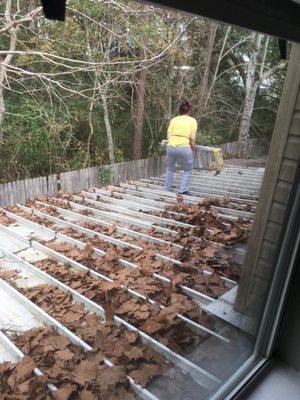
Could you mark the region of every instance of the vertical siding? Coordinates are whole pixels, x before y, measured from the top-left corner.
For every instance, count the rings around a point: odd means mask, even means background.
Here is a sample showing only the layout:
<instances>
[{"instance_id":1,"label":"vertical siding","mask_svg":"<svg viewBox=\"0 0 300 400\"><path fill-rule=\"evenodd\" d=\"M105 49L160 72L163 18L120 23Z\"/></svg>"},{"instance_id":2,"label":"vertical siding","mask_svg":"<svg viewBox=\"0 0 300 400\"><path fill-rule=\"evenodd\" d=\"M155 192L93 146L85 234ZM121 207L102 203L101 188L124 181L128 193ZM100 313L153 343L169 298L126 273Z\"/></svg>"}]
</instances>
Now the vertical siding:
<instances>
[{"instance_id":1,"label":"vertical siding","mask_svg":"<svg viewBox=\"0 0 300 400\"><path fill-rule=\"evenodd\" d=\"M287 207L297 168L300 158L300 52L300 45L293 44L288 69L270 148L265 174L253 227L247 250L245 267L242 275L237 298L236 309L251 316L257 317L262 311L265 303L276 263L283 223L285 215L288 211Z\"/></svg>"}]
</instances>

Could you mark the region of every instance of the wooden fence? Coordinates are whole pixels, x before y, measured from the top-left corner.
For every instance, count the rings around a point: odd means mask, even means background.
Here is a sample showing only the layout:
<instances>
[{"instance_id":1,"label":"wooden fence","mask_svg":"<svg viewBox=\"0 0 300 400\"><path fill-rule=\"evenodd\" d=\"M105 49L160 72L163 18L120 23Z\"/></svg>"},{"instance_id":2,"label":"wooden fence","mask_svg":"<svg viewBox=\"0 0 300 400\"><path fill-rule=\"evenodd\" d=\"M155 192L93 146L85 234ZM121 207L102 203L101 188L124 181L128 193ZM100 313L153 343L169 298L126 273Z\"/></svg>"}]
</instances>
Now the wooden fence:
<instances>
[{"instance_id":1,"label":"wooden fence","mask_svg":"<svg viewBox=\"0 0 300 400\"><path fill-rule=\"evenodd\" d=\"M160 175L164 172L165 164L164 156L124 162L108 165L100 166L65 172L44 177L40 177L2 184L0 184L0 207L12 206L18 203L24 203L29 200L39 196L52 195L56 195L60 189L66 192L77 192L95 186L100 187L107 184L114 184L131 179L140 179Z\"/></svg>"},{"instance_id":2,"label":"wooden fence","mask_svg":"<svg viewBox=\"0 0 300 400\"><path fill-rule=\"evenodd\" d=\"M246 149L246 153L249 159L250 158L256 158L267 154L268 152L268 144L256 138L250 138L247 142ZM231 142L222 144L218 146L222 149L222 151L224 158L229 158L238 157L239 153L239 142L237 141L235 142Z\"/></svg>"},{"instance_id":3,"label":"wooden fence","mask_svg":"<svg viewBox=\"0 0 300 400\"><path fill-rule=\"evenodd\" d=\"M57 175L49 175L51 176L33 178L19 181L0 184L0 206L6 206L13 205L17 203L25 203L27 200L35 198L36 196L55 195L57 194L58 182Z\"/></svg>"},{"instance_id":4,"label":"wooden fence","mask_svg":"<svg viewBox=\"0 0 300 400\"><path fill-rule=\"evenodd\" d=\"M152 176L161 175L164 171L164 156L136 160L112 164L110 165L99 166L83 169L61 173L59 178L60 188L66 192L76 192L94 186L102 186L108 184L114 184L131 179L135 180Z\"/></svg>"}]
</instances>

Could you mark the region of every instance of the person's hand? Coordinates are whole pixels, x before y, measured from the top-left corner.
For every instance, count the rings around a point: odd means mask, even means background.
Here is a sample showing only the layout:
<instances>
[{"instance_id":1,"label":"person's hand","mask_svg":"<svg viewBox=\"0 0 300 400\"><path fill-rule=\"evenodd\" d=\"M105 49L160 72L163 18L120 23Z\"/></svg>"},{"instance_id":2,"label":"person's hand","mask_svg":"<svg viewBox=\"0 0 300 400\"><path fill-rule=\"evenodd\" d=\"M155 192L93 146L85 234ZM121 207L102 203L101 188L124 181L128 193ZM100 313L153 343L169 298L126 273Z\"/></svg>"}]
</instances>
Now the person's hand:
<instances>
[{"instance_id":1,"label":"person's hand","mask_svg":"<svg viewBox=\"0 0 300 400\"><path fill-rule=\"evenodd\" d=\"M161 146L163 146L164 147L168 145L168 140L164 139L163 141L162 139Z\"/></svg>"},{"instance_id":2,"label":"person's hand","mask_svg":"<svg viewBox=\"0 0 300 400\"><path fill-rule=\"evenodd\" d=\"M191 150L195 152L196 148L195 142L194 141L190 139L189 144L190 144L190 148L193 149Z\"/></svg>"}]
</instances>

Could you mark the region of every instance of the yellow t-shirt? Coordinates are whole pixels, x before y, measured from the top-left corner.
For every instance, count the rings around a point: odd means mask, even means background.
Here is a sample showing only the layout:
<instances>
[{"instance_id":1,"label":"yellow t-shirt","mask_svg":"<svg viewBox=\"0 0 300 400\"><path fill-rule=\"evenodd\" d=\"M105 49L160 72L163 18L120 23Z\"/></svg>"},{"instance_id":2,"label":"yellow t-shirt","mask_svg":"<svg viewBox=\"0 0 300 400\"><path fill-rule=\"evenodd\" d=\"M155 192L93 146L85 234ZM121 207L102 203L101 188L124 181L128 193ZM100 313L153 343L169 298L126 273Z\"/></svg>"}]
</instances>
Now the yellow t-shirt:
<instances>
[{"instance_id":1,"label":"yellow t-shirt","mask_svg":"<svg viewBox=\"0 0 300 400\"><path fill-rule=\"evenodd\" d=\"M181 115L173 118L170 122L168 130L168 145L173 147L182 146L189 147L189 140L191 133L197 131L197 121L192 117L188 115Z\"/></svg>"}]
</instances>

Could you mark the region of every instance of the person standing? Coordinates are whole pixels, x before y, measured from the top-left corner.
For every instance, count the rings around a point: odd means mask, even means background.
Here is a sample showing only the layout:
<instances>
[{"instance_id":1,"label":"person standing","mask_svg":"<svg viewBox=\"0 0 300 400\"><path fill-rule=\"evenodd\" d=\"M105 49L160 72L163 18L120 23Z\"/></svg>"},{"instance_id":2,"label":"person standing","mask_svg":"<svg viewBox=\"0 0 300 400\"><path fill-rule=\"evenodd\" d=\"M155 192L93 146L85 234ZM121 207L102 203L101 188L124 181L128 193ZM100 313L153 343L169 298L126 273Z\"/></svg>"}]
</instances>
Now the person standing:
<instances>
[{"instance_id":1,"label":"person standing","mask_svg":"<svg viewBox=\"0 0 300 400\"><path fill-rule=\"evenodd\" d=\"M183 169L183 176L179 191L180 194L188 194L188 189L187 191L189 181L193 167L193 151L195 150L195 146L197 127L197 123L196 119L190 116L191 106L188 101L185 101L180 104L179 111L179 115L173 118L170 122L167 133L168 141L166 152L167 165L165 179L164 190L169 192L173 184L173 178L176 161L179 161Z\"/></svg>"}]
</instances>

